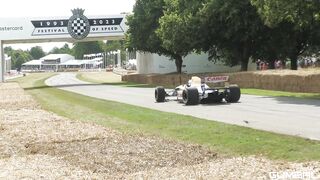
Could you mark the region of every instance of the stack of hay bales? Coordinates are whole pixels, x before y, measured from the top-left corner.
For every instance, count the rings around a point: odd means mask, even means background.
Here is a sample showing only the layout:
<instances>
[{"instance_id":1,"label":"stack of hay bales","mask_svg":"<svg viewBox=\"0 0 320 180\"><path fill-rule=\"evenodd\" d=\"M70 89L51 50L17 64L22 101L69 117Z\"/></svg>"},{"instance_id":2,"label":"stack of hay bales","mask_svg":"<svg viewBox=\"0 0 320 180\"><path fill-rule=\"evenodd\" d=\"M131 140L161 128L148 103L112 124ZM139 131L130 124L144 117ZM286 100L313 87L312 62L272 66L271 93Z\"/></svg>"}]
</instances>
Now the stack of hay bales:
<instances>
[{"instance_id":1,"label":"stack of hay bales","mask_svg":"<svg viewBox=\"0 0 320 180\"><path fill-rule=\"evenodd\" d=\"M306 71L294 71L286 70L278 71L273 70L269 71L253 72L252 77L254 82L253 86L249 86L247 87L253 88L264 89L284 91L295 92L302 92L319 93L320 91L320 72Z\"/></svg>"},{"instance_id":2,"label":"stack of hay bales","mask_svg":"<svg viewBox=\"0 0 320 180\"><path fill-rule=\"evenodd\" d=\"M229 75L229 82L232 84L238 84L242 88L252 88L273 90L295 92L320 93L320 69L315 69L313 70L301 70L297 71L285 70L277 70L259 71L249 72L227 73L214 73L192 74L166 74L168 75L152 74L147 75L139 74L135 74L123 76L121 80L125 81L146 84L163 85L161 86L173 87L177 86L181 84L185 84L192 76L198 76L202 78L206 76L212 76Z\"/></svg>"}]
</instances>

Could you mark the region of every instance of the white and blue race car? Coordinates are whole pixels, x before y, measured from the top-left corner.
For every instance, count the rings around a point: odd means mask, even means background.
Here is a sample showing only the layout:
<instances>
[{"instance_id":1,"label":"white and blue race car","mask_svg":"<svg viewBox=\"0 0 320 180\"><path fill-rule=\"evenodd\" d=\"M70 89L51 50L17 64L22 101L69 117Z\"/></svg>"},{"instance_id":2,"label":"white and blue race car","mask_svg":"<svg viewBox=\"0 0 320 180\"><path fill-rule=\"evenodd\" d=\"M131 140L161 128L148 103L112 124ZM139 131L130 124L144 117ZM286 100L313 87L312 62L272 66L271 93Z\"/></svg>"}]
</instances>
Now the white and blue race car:
<instances>
[{"instance_id":1,"label":"white and blue race car","mask_svg":"<svg viewBox=\"0 0 320 180\"><path fill-rule=\"evenodd\" d=\"M229 103L234 103L239 101L241 94L240 89L238 85L230 85L228 84L223 87L211 88L205 83L216 82L221 82L227 80L228 76L205 77L203 80L197 76L193 76L187 83L176 87L175 89L166 91L162 86L156 87L155 92L155 98L156 102L163 102L167 101L171 99L176 100L183 103L187 105L196 105L200 103L218 103L224 100Z\"/></svg>"}]
</instances>

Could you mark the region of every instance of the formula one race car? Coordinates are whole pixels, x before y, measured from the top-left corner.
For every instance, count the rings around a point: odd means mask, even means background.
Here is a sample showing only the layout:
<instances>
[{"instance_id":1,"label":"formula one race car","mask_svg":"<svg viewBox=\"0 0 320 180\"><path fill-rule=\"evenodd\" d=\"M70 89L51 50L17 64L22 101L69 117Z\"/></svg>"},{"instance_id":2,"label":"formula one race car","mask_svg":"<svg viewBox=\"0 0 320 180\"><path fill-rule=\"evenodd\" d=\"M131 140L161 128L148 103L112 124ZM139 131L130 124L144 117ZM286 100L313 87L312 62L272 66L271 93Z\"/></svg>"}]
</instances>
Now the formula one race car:
<instances>
[{"instance_id":1,"label":"formula one race car","mask_svg":"<svg viewBox=\"0 0 320 180\"><path fill-rule=\"evenodd\" d=\"M174 97L179 102L181 102L187 105L196 105L200 103L217 103L222 102L224 98L226 102L230 103L234 103L239 101L241 95L240 88L236 85L225 85L224 87L214 88L210 88L206 83L227 81L228 76L205 77L203 81L200 77L193 76L188 82L187 84L182 85L178 86L173 90L167 91L161 86L155 88L155 98L156 102L164 102L173 98L169 97Z\"/></svg>"}]
</instances>

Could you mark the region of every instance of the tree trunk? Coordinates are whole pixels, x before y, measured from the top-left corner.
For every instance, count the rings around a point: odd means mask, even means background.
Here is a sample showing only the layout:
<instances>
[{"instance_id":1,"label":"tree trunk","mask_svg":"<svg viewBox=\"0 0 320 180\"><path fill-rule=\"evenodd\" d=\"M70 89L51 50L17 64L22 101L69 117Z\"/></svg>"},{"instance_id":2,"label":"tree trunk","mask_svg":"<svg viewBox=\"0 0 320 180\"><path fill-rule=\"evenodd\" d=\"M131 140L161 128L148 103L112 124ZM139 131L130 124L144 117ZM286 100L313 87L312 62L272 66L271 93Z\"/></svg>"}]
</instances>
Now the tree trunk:
<instances>
[{"instance_id":1,"label":"tree trunk","mask_svg":"<svg viewBox=\"0 0 320 180\"><path fill-rule=\"evenodd\" d=\"M177 70L177 71L180 75L182 71L182 66L183 60L181 55L175 55L175 62Z\"/></svg>"},{"instance_id":2,"label":"tree trunk","mask_svg":"<svg viewBox=\"0 0 320 180\"><path fill-rule=\"evenodd\" d=\"M298 67L297 62L298 56L300 55L299 51L300 53L300 48L297 46L296 52L294 52L289 56L291 64L291 70L297 70Z\"/></svg>"},{"instance_id":3,"label":"tree trunk","mask_svg":"<svg viewBox=\"0 0 320 180\"><path fill-rule=\"evenodd\" d=\"M248 67L249 57L246 49L245 49L242 55L242 58L240 59L241 63L240 66L241 64L241 71L248 71Z\"/></svg>"},{"instance_id":4,"label":"tree trunk","mask_svg":"<svg viewBox=\"0 0 320 180\"><path fill-rule=\"evenodd\" d=\"M298 36L296 45L295 50L294 48L291 54L290 52L289 59L290 57L291 66L291 70L297 70L298 68L297 60L299 55L301 55L305 49L306 40L305 37L306 37L304 33L300 33Z\"/></svg>"},{"instance_id":5,"label":"tree trunk","mask_svg":"<svg viewBox=\"0 0 320 180\"><path fill-rule=\"evenodd\" d=\"M247 46L246 42L243 46L242 52L240 52L241 56L239 57L241 57L240 61L241 65L241 71L247 71L248 69L248 64L250 56L249 53L250 49L248 44Z\"/></svg>"},{"instance_id":6,"label":"tree trunk","mask_svg":"<svg viewBox=\"0 0 320 180\"><path fill-rule=\"evenodd\" d=\"M291 64L291 70L297 70L298 66L297 68L297 56L293 57L290 58Z\"/></svg>"},{"instance_id":7,"label":"tree trunk","mask_svg":"<svg viewBox=\"0 0 320 180\"><path fill-rule=\"evenodd\" d=\"M242 59L241 64L241 71L247 71L248 69L248 64L249 58L247 59Z\"/></svg>"}]
</instances>

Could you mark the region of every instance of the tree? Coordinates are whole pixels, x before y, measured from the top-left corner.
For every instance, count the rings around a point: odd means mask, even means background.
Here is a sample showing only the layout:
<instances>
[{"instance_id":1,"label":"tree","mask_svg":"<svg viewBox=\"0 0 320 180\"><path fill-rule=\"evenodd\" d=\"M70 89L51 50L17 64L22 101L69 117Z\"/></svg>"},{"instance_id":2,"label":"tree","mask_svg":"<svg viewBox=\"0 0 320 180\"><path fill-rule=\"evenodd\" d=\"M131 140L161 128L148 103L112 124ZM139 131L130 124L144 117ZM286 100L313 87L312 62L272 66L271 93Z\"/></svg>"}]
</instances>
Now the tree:
<instances>
[{"instance_id":1,"label":"tree","mask_svg":"<svg viewBox=\"0 0 320 180\"><path fill-rule=\"evenodd\" d=\"M121 45L121 41L108 40L104 45L103 49L107 52L116 51L120 49L122 50L125 48L121 49L122 48Z\"/></svg>"},{"instance_id":2,"label":"tree","mask_svg":"<svg viewBox=\"0 0 320 180\"><path fill-rule=\"evenodd\" d=\"M4 47L4 53L9 55L14 51L12 47L10 46L6 46L8 47Z\"/></svg>"},{"instance_id":3,"label":"tree","mask_svg":"<svg viewBox=\"0 0 320 180\"><path fill-rule=\"evenodd\" d=\"M258 8L259 13L267 25L274 26L284 21L293 23L297 29L306 27L310 27L314 20L319 20L320 16L319 8L320 6L320 0L297 0L293 1L281 0L251 0L252 4Z\"/></svg>"},{"instance_id":4,"label":"tree","mask_svg":"<svg viewBox=\"0 0 320 180\"><path fill-rule=\"evenodd\" d=\"M45 53L42 48L43 47L37 46L33 47L29 50L31 51L29 52L33 59L39 59L45 56Z\"/></svg>"},{"instance_id":5,"label":"tree","mask_svg":"<svg viewBox=\"0 0 320 180\"><path fill-rule=\"evenodd\" d=\"M24 63L32 59L33 58L28 51L24 51L20 49L18 50L13 49L11 46L7 46L9 47L5 47L4 50L5 54L9 54L7 55L11 56L12 66L13 69L17 69L20 70L23 63Z\"/></svg>"},{"instance_id":6,"label":"tree","mask_svg":"<svg viewBox=\"0 0 320 180\"><path fill-rule=\"evenodd\" d=\"M290 24L282 23L278 25L280 26L274 27L266 27L266 29L259 39L260 42L258 47L256 50L256 52L253 57L255 59L263 59L261 60L266 61L269 63L269 68L274 70L275 66L275 60L282 60L283 62L287 60L290 49L287 44L290 44L292 40L290 35L291 33L289 28Z\"/></svg>"},{"instance_id":7,"label":"tree","mask_svg":"<svg viewBox=\"0 0 320 180\"><path fill-rule=\"evenodd\" d=\"M12 64L12 68L15 69L16 69L20 70L23 63L24 63L32 59L32 57L28 52L20 50L13 50L10 55L11 56Z\"/></svg>"},{"instance_id":8,"label":"tree","mask_svg":"<svg viewBox=\"0 0 320 180\"><path fill-rule=\"evenodd\" d=\"M66 44L64 44L64 46L60 48L56 47L55 47L48 53L53 54L73 54L72 48L71 50L69 46L66 42Z\"/></svg>"},{"instance_id":9,"label":"tree","mask_svg":"<svg viewBox=\"0 0 320 180\"><path fill-rule=\"evenodd\" d=\"M276 27L281 27L282 30L286 32L285 36L287 40L284 46L282 53L291 60L291 69L296 70L297 68L297 62L298 56L302 55L304 52L312 46L318 46L320 42L319 28L320 26L320 11L319 13L320 2L317 0L297 0L293 1L279 0L251 0L252 4L256 6L261 17L264 21L264 23L273 28Z\"/></svg>"},{"instance_id":10,"label":"tree","mask_svg":"<svg viewBox=\"0 0 320 180\"><path fill-rule=\"evenodd\" d=\"M198 38L199 30L199 20L197 16L199 9L202 5L201 0L188 0L190 1L182 0L165 0L165 6L166 8L163 16L159 20L160 25L156 32L156 33L161 40L163 47L172 51L174 55L172 56L176 61L177 71L181 73L182 62L183 62L182 58L195 50L196 50Z\"/></svg>"},{"instance_id":11,"label":"tree","mask_svg":"<svg viewBox=\"0 0 320 180\"><path fill-rule=\"evenodd\" d=\"M222 1L218 0L208 0L201 11L202 27L202 32L203 38L201 38L203 42L202 46L203 50L209 52L211 59L216 58L224 60L226 64L233 66L240 63L242 71L246 71L248 67L249 58L258 56L259 49L263 43L263 37L268 30L258 15L256 8L252 6L249 0L226 0Z\"/></svg>"},{"instance_id":12,"label":"tree","mask_svg":"<svg viewBox=\"0 0 320 180\"><path fill-rule=\"evenodd\" d=\"M62 54L60 48L56 47L55 47L49 51L49 54Z\"/></svg>"},{"instance_id":13,"label":"tree","mask_svg":"<svg viewBox=\"0 0 320 180\"><path fill-rule=\"evenodd\" d=\"M163 45L162 39L158 36L156 32L159 27L159 20L163 15L165 4L164 0L137 0L135 5L133 9L134 14L127 17L127 24L129 28L126 35L126 46L131 50L141 51L145 52L156 53L160 55L168 56L175 60L177 68L177 72L181 73L182 62L182 58L179 58L179 55L169 49L165 48Z\"/></svg>"},{"instance_id":14,"label":"tree","mask_svg":"<svg viewBox=\"0 0 320 180\"><path fill-rule=\"evenodd\" d=\"M74 43L73 51L73 55L74 55L76 59L82 59L84 54L88 54L99 53L103 52L103 42L101 41L92 41L88 42L78 42Z\"/></svg>"},{"instance_id":15,"label":"tree","mask_svg":"<svg viewBox=\"0 0 320 180\"><path fill-rule=\"evenodd\" d=\"M105 53L106 52L109 52L116 51L120 50L121 52L121 60L123 63L126 59L126 51L124 43L125 43L124 40L109 40L104 44L103 48Z\"/></svg>"}]
</instances>

